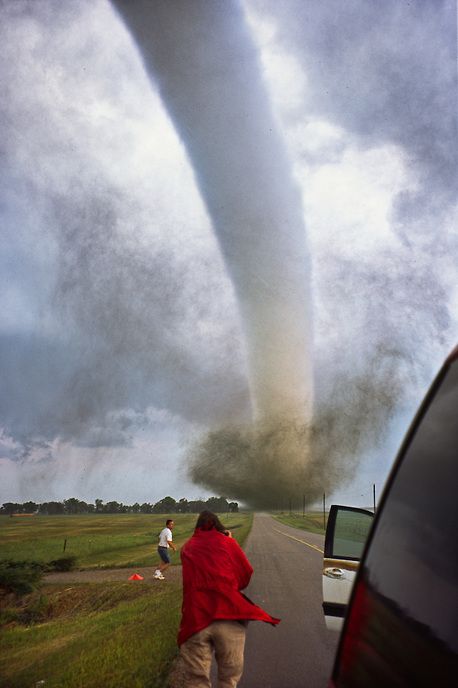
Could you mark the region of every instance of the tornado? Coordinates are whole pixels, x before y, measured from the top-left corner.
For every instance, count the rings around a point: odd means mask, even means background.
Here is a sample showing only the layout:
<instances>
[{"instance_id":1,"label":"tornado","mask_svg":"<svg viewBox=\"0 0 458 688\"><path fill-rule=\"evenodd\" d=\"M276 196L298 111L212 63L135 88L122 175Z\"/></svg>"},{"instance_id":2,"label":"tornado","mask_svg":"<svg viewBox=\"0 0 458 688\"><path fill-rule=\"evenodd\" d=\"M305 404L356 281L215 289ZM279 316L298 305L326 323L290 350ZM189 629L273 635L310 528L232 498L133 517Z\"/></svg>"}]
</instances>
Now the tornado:
<instances>
[{"instance_id":1,"label":"tornado","mask_svg":"<svg viewBox=\"0 0 458 688\"><path fill-rule=\"evenodd\" d=\"M308 422L311 418L313 398L311 350L312 346L310 257L308 252L301 194L294 181L285 143L280 134L264 82L258 54L239 3L202 0L112 0L140 51L146 71L160 95L184 146L191 164L237 298L245 341L254 422Z\"/></svg>"}]
</instances>

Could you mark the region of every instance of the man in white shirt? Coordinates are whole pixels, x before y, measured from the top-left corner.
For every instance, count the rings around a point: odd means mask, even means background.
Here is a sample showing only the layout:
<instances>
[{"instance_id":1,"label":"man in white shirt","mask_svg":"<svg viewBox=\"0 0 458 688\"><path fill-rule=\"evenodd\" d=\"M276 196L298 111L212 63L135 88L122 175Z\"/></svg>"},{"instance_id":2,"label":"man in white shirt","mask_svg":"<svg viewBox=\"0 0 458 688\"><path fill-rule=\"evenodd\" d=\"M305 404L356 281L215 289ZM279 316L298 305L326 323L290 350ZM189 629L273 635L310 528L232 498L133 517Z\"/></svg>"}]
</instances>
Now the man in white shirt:
<instances>
[{"instance_id":1,"label":"man in white shirt","mask_svg":"<svg viewBox=\"0 0 458 688\"><path fill-rule=\"evenodd\" d=\"M171 518L166 521L166 527L161 532L159 536L158 552L161 562L155 572L154 579L164 580L163 572L170 566L170 561L169 548L172 548L175 553L177 551L173 541L172 531L174 526L174 522Z\"/></svg>"}]
</instances>

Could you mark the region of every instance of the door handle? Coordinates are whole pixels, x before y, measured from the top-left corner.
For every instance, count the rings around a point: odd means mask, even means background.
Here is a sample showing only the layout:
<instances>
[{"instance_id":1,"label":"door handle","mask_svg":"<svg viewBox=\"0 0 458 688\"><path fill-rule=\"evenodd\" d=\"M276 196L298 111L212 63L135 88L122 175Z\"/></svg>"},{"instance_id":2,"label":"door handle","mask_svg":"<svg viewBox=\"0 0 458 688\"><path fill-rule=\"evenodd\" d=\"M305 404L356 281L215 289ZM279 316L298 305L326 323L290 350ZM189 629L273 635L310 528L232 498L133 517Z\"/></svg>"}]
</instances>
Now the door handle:
<instances>
[{"instance_id":1,"label":"door handle","mask_svg":"<svg viewBox=\"0 0 458 688\"><path fill-rule=\"evenodd\" d=\"M335 567L328 567L324 569L323 574L331 578L336 578L334 579L342 578L344 574L343 570L339 568Z\"/></svg>"}]
</instances>

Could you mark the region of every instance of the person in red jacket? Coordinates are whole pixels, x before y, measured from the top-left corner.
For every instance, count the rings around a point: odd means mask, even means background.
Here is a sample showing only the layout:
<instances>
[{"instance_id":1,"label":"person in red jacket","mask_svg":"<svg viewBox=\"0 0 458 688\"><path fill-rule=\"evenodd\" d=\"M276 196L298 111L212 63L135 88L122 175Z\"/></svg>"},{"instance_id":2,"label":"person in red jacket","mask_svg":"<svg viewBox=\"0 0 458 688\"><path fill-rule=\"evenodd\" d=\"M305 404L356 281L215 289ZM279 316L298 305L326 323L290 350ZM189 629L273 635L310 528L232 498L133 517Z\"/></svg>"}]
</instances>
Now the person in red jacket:
<instances>
[{"instance_id":1,"label":"person in red jacket","mask_svg":"<svg viewBox=\"0 0 458 688\"><path fill-rule=\"evenodd\" d=\"M260 620L274 625L280 622L248 599L241 591L249 584L253 569L243 551L229 531L225 530L218 517L210 511L203 511L198 518L193 536L186 542L181 551L183 586L182 618L178 636L182 666L186 679L186 688L211 688L210 675L212 653L214 649L218 668L218 688L236 688L243 671L243 657L247 620Z\"/></svg>"}]
</instances>

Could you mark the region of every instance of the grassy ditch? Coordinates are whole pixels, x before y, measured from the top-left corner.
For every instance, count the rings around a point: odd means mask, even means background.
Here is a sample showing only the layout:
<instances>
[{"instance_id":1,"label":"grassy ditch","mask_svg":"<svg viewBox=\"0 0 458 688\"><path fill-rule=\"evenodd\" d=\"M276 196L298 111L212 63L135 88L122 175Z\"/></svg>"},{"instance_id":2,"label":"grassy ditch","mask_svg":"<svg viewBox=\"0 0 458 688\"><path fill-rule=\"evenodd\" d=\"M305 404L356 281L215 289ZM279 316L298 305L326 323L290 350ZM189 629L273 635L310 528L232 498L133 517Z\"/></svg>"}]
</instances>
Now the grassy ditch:
<instances>
[{"instance_id":1,"label":"grassy ditch","mask_svg":"<svg viewBox=\"0 0 458 688\"><path fill-rule=\"evenodd\" d=\"M0 656L0 686L11 688L34 686L43 680L45 688L91 688L123 686L154 688L164 685L170 664L176 653L176 637L181 605L181 585L177 582L168 581L167 585L115 583L99 583L65 586L48 586L22 600L6 603L2 612L3 622Z\"/></svg>"},{"instance_id":2,"label":"grassy ditch","mask_svg":"<svg viewBox=\"0 0 458 688\"><path fill-rule=\"evenodd\" d=\"M309 512L304 515L296 513L284 514L286 513L273 513L271 514L275 519L284 524L292 527L323 535L324 535L325 531L323 527L323 512ZM327 521L327 513L326 515L326 523Z\"/></svg>"}]
</instances>

